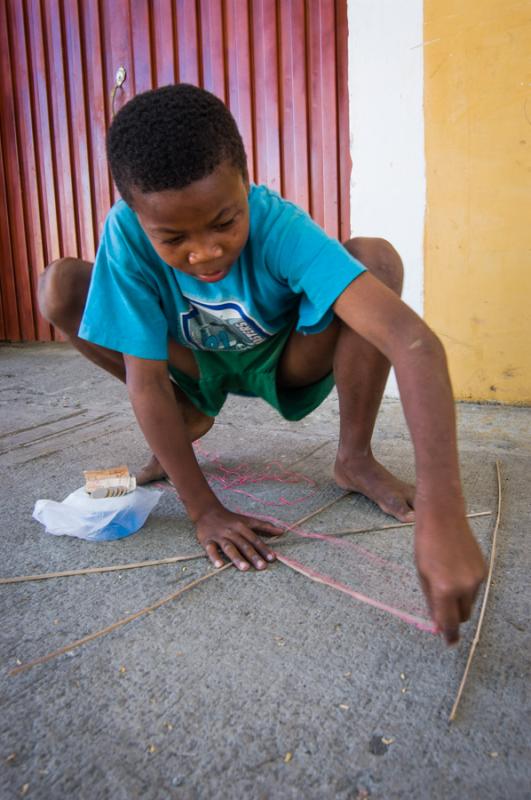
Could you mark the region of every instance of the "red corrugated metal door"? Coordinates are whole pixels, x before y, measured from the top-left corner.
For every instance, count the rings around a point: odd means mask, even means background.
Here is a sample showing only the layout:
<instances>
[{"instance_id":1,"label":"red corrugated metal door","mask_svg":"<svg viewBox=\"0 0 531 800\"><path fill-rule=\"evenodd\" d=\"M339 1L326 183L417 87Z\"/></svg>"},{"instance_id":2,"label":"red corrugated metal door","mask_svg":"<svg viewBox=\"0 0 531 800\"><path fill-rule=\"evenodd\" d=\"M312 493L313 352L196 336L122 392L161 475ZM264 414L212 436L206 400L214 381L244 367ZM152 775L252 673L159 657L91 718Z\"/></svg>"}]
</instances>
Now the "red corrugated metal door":
<instances>
[{"instance_id":1,"label":"red corrugated metal door","mask_svg":"<svg viewBox=\"0 0 531 800\"><path fill-rule=\"evenodd\" d=\"M0 340L51 340L53 332L36 311L35 292L37 279L47 263L66 254L93 260L103 220L115 196L105 159L105 132L111 116L110 99L118 67L124 66L127 77L115 97L116 108L141 91L181 80L203 86L223 99L236 117L246 145L252 180L263 182L304 207L332 236L349 237L349 161L347 76L347 0L80 0L0 0Z\"/></svg>"}]
</instances>

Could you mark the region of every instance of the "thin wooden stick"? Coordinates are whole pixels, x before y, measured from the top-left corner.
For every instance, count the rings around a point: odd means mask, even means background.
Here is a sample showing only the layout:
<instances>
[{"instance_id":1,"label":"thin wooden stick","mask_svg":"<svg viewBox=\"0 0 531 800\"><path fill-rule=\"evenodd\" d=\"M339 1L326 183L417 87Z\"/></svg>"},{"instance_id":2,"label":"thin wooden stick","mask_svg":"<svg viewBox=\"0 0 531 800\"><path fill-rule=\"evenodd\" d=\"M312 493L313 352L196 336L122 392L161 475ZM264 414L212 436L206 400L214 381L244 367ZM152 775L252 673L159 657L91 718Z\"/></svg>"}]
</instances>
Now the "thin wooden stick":
<instances>
[{"instance_id":1,"label":"thin wooden stick","mask_svg":"<svg viewBox=\"0 0 531 800\"><path fill-rule=\"evenodd\" d=\"M204 551L199 553L154 560L150 560L110 566L96 567L37 574L0 578L0 585L14 584L19 583L91 574L95 574L156 566L176 563L182 561L192 560L208 557ZM415 522L409 523L400 523L377 527L343 530L332 532L333 536L352 534L371 533L413 526ZM346 495L342 495L316 511L288 527L284 532L288 532L332 505ZM491 515L491 511L468 513L469 518ZM278 544L292 544L293 542L282 542Z\"/></svg>"},{"instance_id":2,"label":"thin wooden stick","mask_svg":"<svg viewBox=\"0 0 531 800\"><path fill-rule=\"evenodd\" d=\"M204 551L201 553L193 554L139 562L110 566L96 567L64 571L22 576L17 576L4 578L0 578L0 585L10 584L28 581L34 581L65 577L75 576L125 570L168 564L207 557Z\"/></svg>"},{"instance_id":3,"label":"thin wooden stick","mask_svg":"<svg viewBox=\"0 0 531 800\"><path fill-rule=\"evenodd\" d=\"M313 512L307 515L285 528L285 533L290 531L311 519L319 514L323 511L326 510L345 497L353 492L348 491L343 494L335 498L322 506Z\"/></svg>"},{"instance_id":4,"label":"thin wooden stick","mask_svg":"<svg viewBox=\"0 0 531 800\"><path fill-rule=\"evenodd\" d=\"M45 663L88 642L107 634L146 614L150 613L165 604L175 599L188 590L233 565L231 561L213 572L193 581L170 595L163 598L133 614L121 619L107 627L86 636L53 652L25 664L19 666L10 671L10 675L15 675L37 665ZM193 555L172 557L164 559L127 564L108 567L99 567L29 576L22 576L0 580L2 584L59 577L114 571L166 564L187 560L207 557L204 553ZM287 532L316 516L351 493L346 492L290 525L284 530ZM350 533L383 530L389 528L404 527L411 523L403 523L382 528L348 531ZM293 568L292 563L288 564L284 558L278 558L284 564ZM490 512L477 512L473 517L492 513Z\"/></svg>"},{"instance_id":5,"label":"thin wooden stick","mask_svg":"<svg viewBox=\"0 0 531 800\"><path fill-rule=\"evenodd\" d=\"M450 723L456 718L457 711L464 689L474 654L478 643L490 589L496 551L497 536L501 513L502 497L502 491L500 469L499 461L496 461L496 467L498 490L498 500L497 515L492 539L490 559L488 573L480 614L473 641L472 642L465 668L451 712L449 718Z\"/></svg>"},{"instance_id":6,"label":"thin wooden stick","mask_svg":"<svg viewBox=\"0 0 531 800\"><path fill-rule=\"evenodd\" d=\"M22 582L43 580L57 578L109 572L147 567L173 563L207 557L206 552L194 554L183 556L179 556L156 560L136 562L120 565L88 568L23 576L16 576L4 578L0 578L0 585L12 584ZM310 514L293 523L289 526L285 528L284 533L286 533L335 504L349 493L348 492L331 501Z\"/></svg>"},{"instance_id":7,"label":"thin wooden stick","mask_svg":"<svg viewBox=\"0 0 531 800\"><path fill-rule=\"evenodd\" d=\"M381 532L388 530L415 526L415 522L409 522L407 523L400 523L384 525L384 526L364 528L354 529L347 529L334 532L332 535L337 536L342 535ZM467 514L467 518L473 518L492 515L492 511L484 511L482 512L475 512Z\"/></svg>"},{"instance_id":8,"label":"thin wooden stick","mask_svg":"<svg viewBox=\"0 0 531 800\"><path fill-rule=\"evenodd\" d=\"M47 662L58 656L70 651L86 643L113 631L122 626L144 615L152 612L167 603L175 599L187 591L193 588L202 582L218 574L233 565L231 561L220 568L192 581L177 591L160 599L154 603L130 615L119 620L103 629L99 630L45 655L12 669L9 674L16 675L33 667Z\"/></svg>"},{"instance_id":9,"label":"thin wooden stick","mask_svg":"<svg viewBox=\"0 0 531 800\"><path fill-rule=\"evenodd\" d=\"M12 669L9 674L14 675L38 665L45 663L88 642L107 634L140 617L155 610L164 604L174 599L203 581L232 566L232 561L215 571L193 581L174 593L161 599L133 614L121 619L109 626L86 636L57 650ZM292 524L286 531L290 530L330 507L344 497L346 493Z\"/></svg>"}]
</instances>

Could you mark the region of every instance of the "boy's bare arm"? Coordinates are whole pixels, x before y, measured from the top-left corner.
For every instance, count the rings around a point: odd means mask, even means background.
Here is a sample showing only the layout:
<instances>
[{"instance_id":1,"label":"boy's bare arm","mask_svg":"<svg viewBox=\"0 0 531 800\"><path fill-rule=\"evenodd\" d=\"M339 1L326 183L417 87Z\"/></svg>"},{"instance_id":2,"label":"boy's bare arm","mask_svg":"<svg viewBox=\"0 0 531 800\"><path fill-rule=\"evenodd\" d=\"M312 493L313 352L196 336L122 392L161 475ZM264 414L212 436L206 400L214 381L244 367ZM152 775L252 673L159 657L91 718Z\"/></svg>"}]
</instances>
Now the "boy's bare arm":
<instances>
[{"instance_id":1,"label":"boy's bare arm","mask_svg":"<svg viewBox=\"0 0 531 800\"><path fill-rule=\"evenodd\" d=\"M137 358L124 354L127 377L126 383L133 408L140 426L149 445L174 485L191 519L196 525L197 537L212 562L217 566L222 566L222 552L240 569L248 569L251 563L260 570L274 557L271 551L253 531L268 535L279 535L282 531L269 523L254 518L232 513L222 505L210 488L199 466L189 439L182 414L177 403L168 374L167 362Z\"/></svg>"},{"instance_id":2,"label":"boy's bare arm","mask_svg":"<svg viewBox=\"0 0 531 800\"><path fill-rule=\"evenodd\" d=\"M367 272L351 283L334 304L334 310L343 321L383 353L395 369L405 414L415 448L417 483L415 503L416 524L415 545L417 565L421 582L434 620L449 643L457 641L460 623L468 619L478 588L485 575L484 560L467 522L460 480L456 439L454 404L443 347L435 335L417 315L392 292Z\"/></svg>"}]
</instances>

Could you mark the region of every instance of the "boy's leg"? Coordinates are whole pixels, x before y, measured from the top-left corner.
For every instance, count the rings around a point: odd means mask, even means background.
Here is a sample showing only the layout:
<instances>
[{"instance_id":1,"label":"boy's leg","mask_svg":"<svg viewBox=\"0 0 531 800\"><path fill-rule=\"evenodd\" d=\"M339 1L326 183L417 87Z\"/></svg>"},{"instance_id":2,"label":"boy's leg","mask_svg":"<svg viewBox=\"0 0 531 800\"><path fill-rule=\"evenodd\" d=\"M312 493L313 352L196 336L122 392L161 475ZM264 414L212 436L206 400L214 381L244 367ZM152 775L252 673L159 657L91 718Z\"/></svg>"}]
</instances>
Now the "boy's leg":
<instances>
[{"instance_id":1,"label":"boy's leg","mask_svg":"<svg viewBox=\"0 0 531 800\"><path fill-rule=\"evenodd\" d=\"M278 376L279 386L291 387L308 385L318 380L333 369L339 398L340 424L339 444L334 473L337 483L341 486L363 494L378 504L381 509L402 521L413 521L414 487L399 480L385 469L372 455L371 442L374 426L391 365L380 352L336 318L331 326L321 334L304 336L294 332L288 341L279 366ZM403 269L400 257L389 243L382 239L356 238L344 244L348 251L365 265L371 273L399 295L402 289Z\"/></svg>"},{"instance_id":2,"label":"boy's leg","mask_svg":"<svg viewBox=\"0 0 531 800\"><path fill-rule=\"evenodd\" d=\"M64 258L52 263L45 271L39 281L38 297L41 314L64 334L72 345L88 359L125 383L126 379L125 363L121 353L83 340L77 335L86 301L93 265L89 262L71 258ZM180 405L190 439L194 441L204 435L213 424L213 420L196 408L178 386L173 384L176 400ZM195 359L191 351L169 340L169 362L179 370L193 377L198 377L199 373ZM142 484L166 476L154 455L149 462L137 473L137 483Z\"/></svg>"}]
</instances>

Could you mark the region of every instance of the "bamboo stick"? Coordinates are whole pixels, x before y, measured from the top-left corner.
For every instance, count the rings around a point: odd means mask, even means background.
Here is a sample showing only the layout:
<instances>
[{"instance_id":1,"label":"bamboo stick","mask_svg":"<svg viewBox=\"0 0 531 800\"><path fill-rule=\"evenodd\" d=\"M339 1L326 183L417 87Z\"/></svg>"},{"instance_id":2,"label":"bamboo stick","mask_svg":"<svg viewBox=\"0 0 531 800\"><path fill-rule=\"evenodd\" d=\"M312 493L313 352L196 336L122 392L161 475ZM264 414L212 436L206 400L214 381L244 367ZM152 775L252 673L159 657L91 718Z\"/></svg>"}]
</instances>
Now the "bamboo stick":
<instances>
[{"instance_id":1,"label":"bamboo stick","mask_svg":"<svg viewBox=\"0 0 531 800\"><path fill-rule=\"evenodd\" d=\"M47 662L56 657L72 650L109 633L157 609L163 605L177 598L185 592L229 567L234 565L230 562L213 572L194 580L177 591L134 613L125 617L106 627L88 635L52 652L12 669L9 674L16 675L33 667ZM100 567L31 576L21 576L13 578L1 579L0 583L12 583L28 580L41 580L49 578L113 571L173 563L180 561L207 557L203 552L186 556L177 556L164 559L127 564L108 567ZM329 502L295 522L284 530L288 532L329 508L349 494L349 491ZM338 533L357 533L383 530L408 526L415 523L399 523L381 528L361 529ZM501 501L501 493L498 462L497 464L499 488L498 517L495 530L496 535L499 520ZM296 562L290 563L284 557L279 557L280 561L293 569ZM478 512L468 516L482 516L492 512ZM308 572L298 569L303 574L315 580ZM487 584L486 595L490 586L491 569ZM462 686L464 686L469 664L463 677ZM454 706L456 710L460 697L460 692ZM477 636L479 636L479 629L482 619L481 615ZM494 534L493 549L496 543ZM493 559L491 555L491 568Z\"/></svg>"},{"instance_id":2,"label":"bamboo stick","mask_svg":"<svg viewBox=\"0 0 531 800\"><path fill-rule=\"evenodd\" d=\"M335 536L366 533L381 532L388 530L409 527L413 527L416 522L411 522L390 524L382 526L356 529L348 529L337 531L330 535ZM475 512L467 514L467 519L493 515L491 511L484 511L482 512Z\"/></svg>"},{"instance_id":3,"label":"bamboo stick","mask_svg":"<svg viewBox=\"0 0 531 800\"><path fill-rule=\"evenodd\" d=\"M4 585L66 577L79 576L89 574L96 574L170 564L207 557L205 551L199 553L131 563L109 566L95 567L46 573L0 578L0 585ZM396 529L414 526L414 522L408 523L399 523L375 527L342 530L333 532L329 535L336 536L355 534L381 532L392 529ZM289 532L312 517L327 509L344 497L344 494L285 529L285 533ZM467 518L472 518L491 515L491 511L468 513ZM291 544L294 542L284 542L280 541L279 545Z\"/></svg>"},{"instance_id":4,"label":"bamboo stick","mask_svg":"<svg viewBox=\"0 0 531 800\"><path fill-rule=\"evenodd\" d=\"M314 511L288 526L284 532L286 533L301 525L322 512L328 509L342 499L353 492L348 491L343 494L335 498Z\"/></svg>"},{"instance_id":5,"label":"bamboo stick","mask_svg":"<svg viewBox=\"0 0 531 800\"><path fill-rule=\"evenodd\" d=\"M471 645L464 671L453 706L450 713L449 720L451 722L455 720L459 704L463 693L474 654L478 644L490 589L494 565L496 551L497 535L500 521L502 500L502 491L500 469L499 461L496 461L496 467L498 491L497 513L492 540L488 574L476 631Z\"/></svg>"},{"instance_id":6,"label":"bamboo stick","mask_svg":"<svg viewBox=\"0 0 531 800\"><path fill-rule=\"evenodd\" d=\"M191 560L208 557L204 551L200 553L154 560L128 563L120 565L85 568L81 569L12 577L0 578L0 585L14 584L16 583L84 575L132 569L176 563L180 561ZM336 498L305 517L285 528L284 533L286 533L304 522L320 513L342 499L346 494Z\"/></svg>"},{"instance_id":7,"label":"bamboo stick","mask_svg":"<svg viewBox=\"0 0 531 800\"><path fill-rule=\"evenodd\" d=\"M65 577L102 573L169 564L206 557L204 550L202 553L171 557L155 560L144 561L111 566L94 567L81 569L37 574L31 575L0 578L0 585Z\"/></svg>"},{"instance_id":8,"label":"bamboo stick","mask_svg":"<svg viewBox=\"0 0 531 800\"><path fill-rule=\"evenodd\" d=\"M232 561L217 570L191 582L176 592L163 598L133 614L123 618L103 629L94 632L68 645L24 664L18 666L10 671L9 675L16 675L33 667L47 662L58 656L70 651L82 645L107 634L146 614L155 610L164 604L176 598L189 589L233 565ZM337 502L347 495L342 495L294 523L287 530L301 524Z\"/></svg>"},{"instance_id":9,"label":"bamboo stick","mask_svg":"<svg viewBox=\"0 0 531 800\"><path fill-rule=\"evenodd\" d=\"M58 656L71 651L76 648L95 639L107 634L146 614L150 613L167 603L175 599L187 591L193 588L202 582L218 574L229 567L233 566L232 561L222 567L190 582L179 590L132 614L127 616L104 628L94 632L54 651L31 661L16 667L10 671L9 675L16 675L33 667L47 662Z\"/></svg>"}]
</instances>

